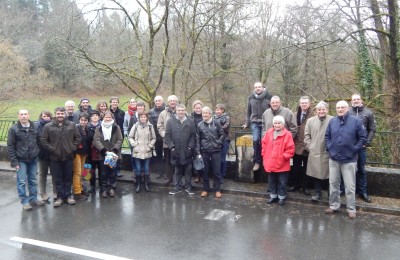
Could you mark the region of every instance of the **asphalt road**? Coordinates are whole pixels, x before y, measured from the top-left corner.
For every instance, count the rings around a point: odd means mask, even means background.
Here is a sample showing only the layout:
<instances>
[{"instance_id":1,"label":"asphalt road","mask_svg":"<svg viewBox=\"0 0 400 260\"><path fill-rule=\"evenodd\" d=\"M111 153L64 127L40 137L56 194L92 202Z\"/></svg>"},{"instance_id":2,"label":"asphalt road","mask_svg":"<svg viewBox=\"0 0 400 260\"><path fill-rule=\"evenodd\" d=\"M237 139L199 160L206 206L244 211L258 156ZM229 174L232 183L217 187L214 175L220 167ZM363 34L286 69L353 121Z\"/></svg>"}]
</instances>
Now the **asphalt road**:
<instances>
[{"instance_id":1,"label":"asphalt road","mask_svg":"<svg viewBox=\"0 0 400 260\"><path fill-rule=\"evenodd\" d=\"M291 202L282 207L275 205L267 205L264 199L224 194L222 199L209 198L200 198L198 192L193 198L184 193L170 196L166 188L154 187L151 193L142 192L135 195L130 184L118 184L117 197L104 199L96 195L87 201L79 202L75 206L65 205L54 209L51 203L43 207L36 207L30 212L23 211L17 195L13 173L2 172L0 176L0 253L0 259L177 259L366 259L399 259L400 251L400 217L396 216L358 212L357 219L351 221L344 210L332 216L324 214L322 206L305 205Z\"/></svg>"}]
</instances>

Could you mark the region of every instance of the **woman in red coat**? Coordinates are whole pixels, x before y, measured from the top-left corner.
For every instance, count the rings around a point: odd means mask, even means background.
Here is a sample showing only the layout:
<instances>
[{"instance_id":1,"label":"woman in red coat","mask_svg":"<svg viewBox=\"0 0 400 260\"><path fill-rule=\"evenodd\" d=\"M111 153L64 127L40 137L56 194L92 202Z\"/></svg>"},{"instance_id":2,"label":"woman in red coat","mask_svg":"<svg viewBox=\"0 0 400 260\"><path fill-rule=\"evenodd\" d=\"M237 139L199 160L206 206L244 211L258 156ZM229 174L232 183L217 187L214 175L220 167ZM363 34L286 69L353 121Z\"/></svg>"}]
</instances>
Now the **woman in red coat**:
<instances>
[{"instance_id":1,"label":"woman in red coat","mask_svg":"<svg viewBox=\"0 0 400 260\"><path fill-rule=\"evenodd\" d=\"M288 177L290 170L290 158L292 158L294 154L294 143L292 134L287 130L285 128L285 119L281 116L275 116L273 119L273 127L268 130L262 140L262 153L264 169L268 174L268 180L270 191L270 198L267 203L273 203L279 201L279 205L283 206L285 204L287 183Z\"/></svg>"}]
</instances>

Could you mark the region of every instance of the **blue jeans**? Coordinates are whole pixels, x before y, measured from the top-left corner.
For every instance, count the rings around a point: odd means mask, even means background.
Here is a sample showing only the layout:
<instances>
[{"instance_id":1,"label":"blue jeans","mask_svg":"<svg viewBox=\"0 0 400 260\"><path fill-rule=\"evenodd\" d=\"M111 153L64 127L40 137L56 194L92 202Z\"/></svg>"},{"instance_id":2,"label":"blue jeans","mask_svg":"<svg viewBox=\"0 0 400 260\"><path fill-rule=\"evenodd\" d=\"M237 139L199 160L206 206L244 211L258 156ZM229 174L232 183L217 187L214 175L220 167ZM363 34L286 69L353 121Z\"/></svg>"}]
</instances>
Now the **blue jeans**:
<instances>
[{"instance_id":1,"label":"blue jeans","mask_svg":"<svg viewBox=\"0 0 400 260\"><path fill-rule=\"evenodd\" d=\"M221 182L226 175L226 157L228 152L230 140L225 140L222 146L221 153L221 168L220 166Z\"/></svg>"},{"instance_id":2,"label":"blue jeans","mask_svg":"<svg viewBox=\"0 0 400 260\"><path fill-rule=\"evenodd\" d=\"M17 189L19 197L21 200L21 204L27 204L31 201L37 200L37 184L36 180L37 166L37 158L36 158L29 162L19 162L19 169L17 172ZM26 191L26 181L28 182L28 186L29 196L27 196Z\"/></svg>"},{"instance_id":3,"label":"blue jeans","mask_svg":"<svg viewBox=\"0 0 400 260\"><path fill-rule=\"evenodd\" d=\"M251 127L253 140L253 146L254 152L253 159L254 163L261 163L262 161L261 155L261 151L262 127L262 123L251 123Z\"/></svg>"},{"instance_id":4,"label":"blue jeans","mask_svg":"<svg viewBox=\"0 0 400 260\"><path fill-rule=\"evenodd\" d=\"M273 198L286 199L286 191L289 172L281 172L277 173L275 172L271 172L273 173L268 173L268 180L270 191L270 197Z\"/></svg>"},{"instance_id":5,"label":"blue jeans","mask_svg":"<svg viewBox=\"0 0 400 260\"><path fill-rule=\"evenodd\" d=\"M135 173L137 177L140 176L143 171L144 175L149 175L149 166L150 158L144 159L134 158L132 157L134 162L135 168ZM140 178L139 180L136 181L140 181Z\"/></svg>"},{"instance_id":6,"label":"blue jeans","mask_svg":"<svg viewBox=\"0 0 400 260\"><path fill-rule=\"evenodd\" d=\"M367 194L367 174L365 169L366 159L366 148L362 148L358 153L357 169L356 178L356 193L361 194L359 195L366 194Z\"/></svg>"}]
</instances>

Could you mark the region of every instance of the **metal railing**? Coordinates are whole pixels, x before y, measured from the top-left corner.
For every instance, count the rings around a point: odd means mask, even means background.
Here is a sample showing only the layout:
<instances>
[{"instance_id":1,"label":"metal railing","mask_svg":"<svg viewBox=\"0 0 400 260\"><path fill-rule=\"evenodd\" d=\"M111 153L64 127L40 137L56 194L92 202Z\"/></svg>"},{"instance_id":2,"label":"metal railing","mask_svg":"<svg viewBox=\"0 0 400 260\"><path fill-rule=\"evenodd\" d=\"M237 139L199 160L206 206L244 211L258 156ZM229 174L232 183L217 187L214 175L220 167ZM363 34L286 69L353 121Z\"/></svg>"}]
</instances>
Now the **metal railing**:
<instances>
[{"instance_id":1,"label":"metal railing","mask_svg":"<svg viewBox=\"0 0 400 260\"><path fill-rule=\"evenodd\" d=\"M400 163L396 163L396 161L400 161L400 132L376 132L375 137L371 146L367 147L367 164L375 166L389 167L400 168ZM229 155L236 155L236 147L235 140L239 137L246 134L250 134L251 136L251 131L248 129L243 130L243 128L239 126L231 126L230 136L231 140L229 150ZM9 128L17 122L14 120L0 120L0 142L6 142ZM123 149L129 149L127 138L124 138Z\"/></svg>"}]
</instances>

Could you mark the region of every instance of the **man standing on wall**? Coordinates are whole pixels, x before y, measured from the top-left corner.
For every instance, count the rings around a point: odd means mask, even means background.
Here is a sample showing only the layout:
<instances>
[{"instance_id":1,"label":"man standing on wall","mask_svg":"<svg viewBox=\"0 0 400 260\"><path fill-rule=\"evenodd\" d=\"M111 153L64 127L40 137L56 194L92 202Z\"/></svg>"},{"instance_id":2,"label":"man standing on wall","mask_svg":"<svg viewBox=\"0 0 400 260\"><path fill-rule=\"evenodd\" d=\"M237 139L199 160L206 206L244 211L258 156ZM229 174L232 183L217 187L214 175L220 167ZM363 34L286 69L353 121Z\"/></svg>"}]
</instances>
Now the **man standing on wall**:
<instances>
[{"instance_id":1,"label":"man standing on wall","mask_svg":"<svg viewBox=\"0 0 400 260\"><path fill-rule=\"evenodd\" d=\"M248 98L247 105L246 122L243 126L243 128L251 127L253 142L254 153L253 158L254 164L253 171L259 170L262 161L261 152L262 126L262 116L264 112L270 107L270 102L272 95L266 90L261 82L256 82L254 85L254 90L252 94Z\"/></svg>"}]
</instances>

